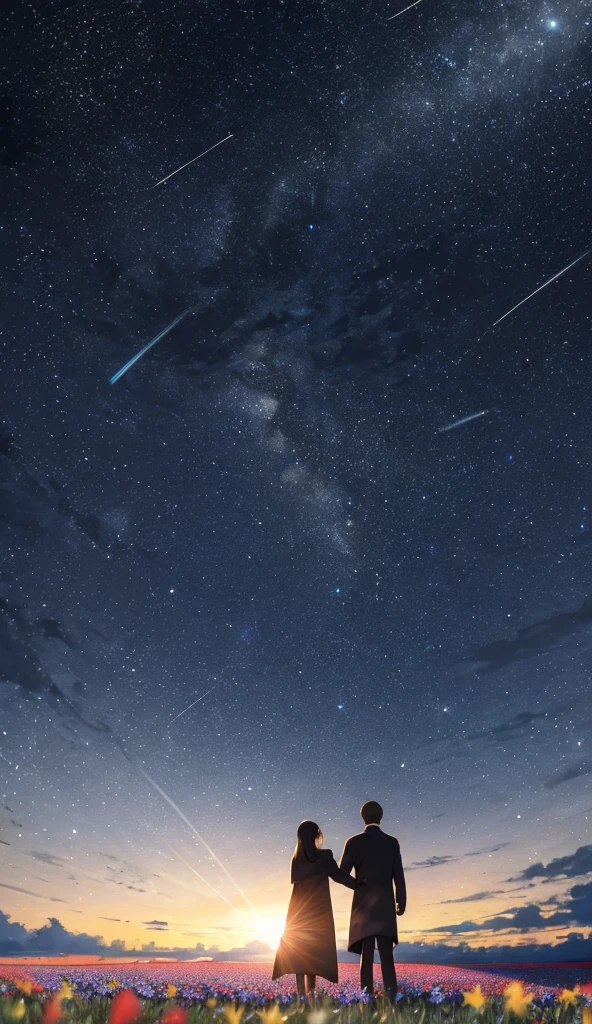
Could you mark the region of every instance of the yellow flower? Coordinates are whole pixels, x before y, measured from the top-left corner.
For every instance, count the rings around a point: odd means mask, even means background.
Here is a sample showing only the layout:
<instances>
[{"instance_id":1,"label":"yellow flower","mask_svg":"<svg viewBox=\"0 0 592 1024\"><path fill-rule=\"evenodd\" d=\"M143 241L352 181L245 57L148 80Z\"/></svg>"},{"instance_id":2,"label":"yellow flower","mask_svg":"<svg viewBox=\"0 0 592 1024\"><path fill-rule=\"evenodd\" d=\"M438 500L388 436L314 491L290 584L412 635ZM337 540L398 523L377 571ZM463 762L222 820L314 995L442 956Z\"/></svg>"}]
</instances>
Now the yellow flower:
<instances>
[{"instance_id":1,"label":"yellow flower","mask_svg":"<svg viewBox=\"0 0 592 1024\"><path fill-rule=\"evenodd\" d=\"M239 1024L244 1013L244 1005L236 1005L233 1004L225 1006L223 1012L229 1024Z\"/></svg>"},{"instance_id":2,"label":"yellow flower","mask_svg":"<svg viewBox=\"0 0 592 1024\"><path fill-rule=\"evenodd\" d=\"M526 1012L526 1008L533 998L533 993L525 993L522 981L513 981L504 989L504 997L506 1002L505 1009L514 1013L519 1016L524 1016Z\"/></svg>"},{"instance_id":3,"label":"yellow flower","mask_svg":"<svg viewBox=\"0 0 592 1024\"><path fill-rule=\"evenodd\" d=\"M213 1008L216 1004L217 1000L213 997L209 997L206 1001L205 1005L209 1008Z\"/></svg>"},{"instance_id":4,"label":"yellow flower","mask_svg":"<svg viewBox=\"0 0 592 1024\"><path fill-rule=\"evenodd\" d=\"M111 979L107 984L110 989L114 989L119 983L116 979Z\"/></svg>"},{"instance_id":5,"label":"yellow flower","mask_svg":"<svg viewBox=\"0 0 592 1024\"><path fill-rule=\"evenodd\" d=\"M167 998L174 998L177 993L177 989L175 985L168 983L166 990Z\"/></svg>"},{"instance_id":6,"label":"yellow flower","mask_svg":"<svg viewBox=\"0 0 592 1024\"><path fill-rule=\"evenodd\" d=\"M59 997L61 1000L73 998L73 991L68 981L63 978L59 992Z\"/></svg>"},{"instance_id":7,"label":"yellow flower","mask_svg":"<svg viewBox=\"0 0 592 1024\"><path fill-rule=\"evenodd\" d=\"M469 1005L478 1010L482 1008L486 1001L486 997L482 993L480 984L478 982L473 991L463 991L463 1005Z\"/></svg>"},{"instance_id":8,"label":"yellow flower","mask_svg":"<svg viewBox=\"0 0 592 1024\"><path fill-rule=\"evenodd\" d=\"M564 988L559 998L564 1008L568 1005L576 1005L576 998L580 991L580 985L575 985L573 990L571 990Z\"/></svg>"},{"instance_id":9,"label":"yellow flower","mask_svg":"<svg viewBox=\"0 0 592 1024\"><path fill-rule=\"evenodd\" d=\"M592 1024L592 1009L587 1005L582 1008L582 1024Z\"/></svg>"},{"instance_id":10,"label":"yellow flower","mask_svg":"<svg viewBox=\"0 0 592 1024\"><path fill-rule=\"evenodd\" d=\"M258 1014L263 1024L281 1024L283 1018L277 1003L274 1003L271 1007L259 1010ZM319 1022L319 1024L323 1024L323 1022Z\"/></svg>"},{"instance_id":11,"label":"yellow flower","mask_svg":"<svg viewBox=\"0 0 592 1024\"><path fill-rule=\"evenodd\" d=\"M23 980L17 980L15 979L14 983L17 988L22 991L24 995L30 996L32 991L32 982Z\"/></svg>"}]
</instances>

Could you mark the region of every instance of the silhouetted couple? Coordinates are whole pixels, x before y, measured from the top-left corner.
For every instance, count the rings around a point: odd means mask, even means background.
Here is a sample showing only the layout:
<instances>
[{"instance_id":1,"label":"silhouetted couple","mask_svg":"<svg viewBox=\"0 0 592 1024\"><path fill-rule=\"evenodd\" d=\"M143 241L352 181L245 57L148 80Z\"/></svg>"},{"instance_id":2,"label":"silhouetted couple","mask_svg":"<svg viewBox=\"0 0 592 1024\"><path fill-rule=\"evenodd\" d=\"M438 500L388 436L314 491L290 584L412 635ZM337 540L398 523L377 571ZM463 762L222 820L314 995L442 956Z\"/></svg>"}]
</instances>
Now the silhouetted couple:
<instances>
[{"instance_id":1,"label":"silhouetted couple","mask_svg":"<svg viewBox=\"0 0 592 1024\"><path fill-rule=\"evenodd\" d=\"M382 807L375 801L368 801L360 808L366 829L347 840L338 867L331 850L321 849L323 835L316 822L304 821L298 826L296 848L292 859L291 872L292 891L285 928L274 962L273 980L285 974L296 974L298 997L312 996L318 976L337 983L338 977L335 931L329 886L329 878L354 890L349 930L348 951L361 954L360 977L361 988L374 995L373 967L375 946L379 952L385 992L394 1004L396 999L397 983L392 947L398 944L397 917L404 913L406 904L406 887L398 839L381 831Z\"/></svg>"}]
</instances>

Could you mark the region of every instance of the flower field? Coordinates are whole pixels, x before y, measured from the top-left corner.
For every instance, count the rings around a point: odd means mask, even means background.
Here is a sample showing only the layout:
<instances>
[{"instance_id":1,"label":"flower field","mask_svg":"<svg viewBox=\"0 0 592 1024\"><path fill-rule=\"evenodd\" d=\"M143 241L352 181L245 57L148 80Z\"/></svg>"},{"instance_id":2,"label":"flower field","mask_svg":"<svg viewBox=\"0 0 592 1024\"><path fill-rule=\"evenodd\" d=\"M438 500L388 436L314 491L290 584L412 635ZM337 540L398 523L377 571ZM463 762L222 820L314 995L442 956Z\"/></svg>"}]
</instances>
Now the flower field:
<instances>
[{"instance_id":1,"label":"flower field","mask_svg":"<svg viewBox=\"0 0 592 1024\"><path fill-rule=\"evenodd\" d=\"M313 1007L296 1001L293 976L271 982L271 965L222 962L194 963L168 962L164 963L126 963L80 967L29 965L24 968L0 966L0 1017L2 1024L249 1024L282 1024L294 1016L293 1024L383 1024L391 1020L405 1024L592 1024L592 986L584 969L576 967L493 968L398 964L398 992L396 1008L382 999L379 970L376 966L376 1003L359 990L357 964L340 964L340 982L334 985L319 979L318 991ZM554 976L553 983L543 983L543 970ZM538 973L536 981L524 975Z\"/></svg>"}]
</instances>

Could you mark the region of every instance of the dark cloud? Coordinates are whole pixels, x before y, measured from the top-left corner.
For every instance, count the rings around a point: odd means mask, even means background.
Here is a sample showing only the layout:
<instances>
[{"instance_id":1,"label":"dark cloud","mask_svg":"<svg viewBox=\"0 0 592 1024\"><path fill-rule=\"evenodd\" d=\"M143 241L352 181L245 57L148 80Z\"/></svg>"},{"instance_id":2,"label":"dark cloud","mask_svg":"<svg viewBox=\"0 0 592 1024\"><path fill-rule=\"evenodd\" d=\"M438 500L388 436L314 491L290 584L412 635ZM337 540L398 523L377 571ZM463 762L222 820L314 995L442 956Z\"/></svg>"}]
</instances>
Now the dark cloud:
<instances>
[{"instance_id":1,"label":"dark cloud","mask_svg":"<svg viewBox=\"0 0 592 1024\"><path fill-rule=\"evenodd\" d=\"M29 934L26 928L22 925L16 922L12 922L9 915L0 910L0 954L5 955L20 952Z\"/></svg>"},{"instance_id":2,"label":"dark cloud","mask_svg":"<svg viewBox=\"0 0 592 1024\"><path fill-rule=\"evenodd\" d=\"M485 848L473 851L467 852L461 856L467 857L471 857L483 855L493 853L498 851L510 845L509 841L505 841Z\"/></svg>"},{"instance_id":3,"label":"dark cloud","mask_svg":"<svg viewBox=\"0 0 592 1024\"><path fill-rule=\"evenodd\" d=\"M405 866L405 870L416 870L426 868L438 867L465 857L474 857L495 852L510 844L507 841L493 846L456 855L434 855L422 861L417 861Z\"/></svg>"},{"instance_id":4,"label":"dark cloud","mask_svg":"<svg viewBox=\"0 0 592 1024\"><path fill-rule=\"evenodd\" d=\"M0 598L0 683L18 686L25 699L43 697L49 706L66 720L74 721L94 734L112 735L110 727L103 722L91 723L82 714L77 706L52 679L49 671L36 650L36 632L35 625L30 623L22 608L4 598Z\"/></svg>"},{"instance_id":5,"label":"dark cloud","mask_svg":"<svg viewBox=\"0 0 592 1024\"><path fill-rule=\"evenodd\" d=\"M29 851L27 855L34 859L45 864L56 867L64 868L70 864L63 858L44 851Z\"/></svg>"},{"instance_id":6,"label":"dark cloud","mask_svg":"<svg viewBox=\"0 0 592 1024\"><path fill-rule=\"evenodd\" d=\"M588 628L592 620L592 601L586 600L576 611L558 613L545 620L541 620L519 631L515 638L510 640L497 640L475 649L470 659L484 664L476 670L480 674L496 672L510 664L534 657L558 644L562 641Z\"/></svg>"},{"instance_id":7,"label":"dark cloud","mask_svg":"<svg viewBox=\"0 0 592 1024\"><path fill-rule=\"evenodd\" d=\"M155 930L164 931L168 930L168 922L164 921L153 920L151 921L146 921L141 923L150 930Z\"/></svg>"},{"instance_id":8,"label":"dark cloud","mask_svg":"<svg viewBox=\"0 0 592 1024\"><path fill-rule=\"evenodd\" d=\"M541 878L545 881L549 882L561 877L577 877L592 873L592 843L577 848L576 852L552 859L545 867L541 861L530 865L514 878L509 878L508 881L515 881L530 880L534 878Z\"/></svg>"},{"instance_id":9,"label":"dark cloud","mask_svg":"<svg viewBox=\"0 0 592 1024\"><path fill-rule=\"evenodd\" d=\"M76 646L74 641L57 620L52 618L42 618L35 623L35 628L40 631L41 635L46 639L57 639L73 650Z\"/></svg>"},{"instance_id":10,"label":"dark cloud","mask_svg":"<svg viewBox=\"0 0 592 1024\"><path fill-rule=\"evenodd\" d=\"M465 735L464 740L473 740L483 738L489 739L497 743L505 743L515 740L523 740L529 731L532 723L538 720L548 718L549 711L534 712L524 711L516 714L510 719L493 726L491 728L478 731Z\"/></svg>"},{"instance_id":11,"label":"dark cloud","mask_svg":"<svg viewBox=\"0 0 592 1024\"><path fill-rule=\"evenodd\" d=\"M460 923L427 929L426 932L446 933L451 935L472 932L515 930L525 932L551 927L577 925L592 925L592 882L576 885L570 888L558 903L558 909L544 916L539 905L532 903L522 907L511 907L494 916L486 918L482 921L466 920Z\"/></svg>"},{"instance_id":12,"label":"dark cloud","mask_svg":"<svg viewBox=\"0 0 592 1024\"><path fill-rule=\"evenodd\" d=\"M55 918L50 918L46 925L36 930L29 930L0 911L0 954L15 954L19 953L49 955L57 953L111 955L122 953L130 957L140 954L155 954L189 960L205 957L221 961L249 961L268 960L272 951L270 946L259 940L249 942L245 946L222 950L217 946L207 947L200 943L193 947L163 947L151 942L138 949L127 949L124 940L116 939L107 945L101 936L70 932ZM587 937L581 932L570 932L555 945L548 943L490 946L472 946L465 940L456 945L426 941L399 943L398 950L401 959L408 962L441 963L542 962L583 961L589 958L589 943L592 938L592 930ZM338 959L342 962L358 961L355 956L342 949L338 953ZM574 893L574 899L590 899L590 893L582 894ZM531 920L536 921L536 907Z\"/></svg>"},{"instance_id":13,"label":"dark cloud","mask_svg":"<svg viewBox=\"0 0 592 1024\"><path fill-rule=\"evenodd\" d=\"M39 893L18 886L14 886L9 884L0 882L0 887L31 896L48 900L52 902L59 902L64 903L67 901L56 897L43 895Z\"/></svg>"},{"instance_id":14,"label":"dark cloud","mask_svg":"<svg viewBox=\"0 0 592 1024\"><path fill-rule=\"evenodd\" d=\"M551 926L559 926L577 923L573 918L572 914L567 912L557 912L545 918L542 914L538 905L530 904L523 907L510 908L502 913L479 922L468 920L455 924L445 925L426 929L426 933L444 933L452 935L468 932L500 931L513 930L523 931L536 930Z\"/></svg>"},{"instance_id":15,"label":"dark cloud","mask_svg":"<svg viewBox=\"0 0 592 1024\"><path fill-rule=\"evenodd\" d=\"M408 865L405 865L405 871L416 870L426 868L436 867L458 860L458 856L450 855L434 855L422 861L415 861Z\"/></svg>"},{"instance_id":16,"label":"dark cloud","mask_svg":"<svg viewBox=\"0 0 592 1024\"><path fill-rule=\"evenodd\" d=\"M545 964L545 980L541 980L541 984L548 982L549 972L548 963L555 963L585 961L589 959L590 942L592 938L592 931L587 935L581 932L572 932L556 943L531 943L478 946L472 946L465 941L452 945L441 943L400 941L397 947L398 957L404 962L450 964L476 964L489 965L493 963L513 964L532 963ZM339 962L351 962L360 959L340 949L338 956ZM582 974L581 981L586 980L587 976Z\"/></svg>"},{"instance_id":17,"label":"dark cloud","mask_svg":"<svg viewBox=\"0 0 592 1024\"><path fill-rule=\"evenodd\" d=\"M545 788L552 789L565 782L588 775L592 773L592 760L582 760L545 780Z\"/></svg>"},{"instance_id":18,"label":"dark cloud","mask_svg":"<svg viewBox=\"0 0 592 1024\"><path fill-rule=\"evenodd\" d=\"M494 897L498 895L505 895L504 890L487 890L467 895L460 897L438 901L437 904L429 904L432 905L451 904L455 903L474 902Z\"/></svg>"}]
</instances>

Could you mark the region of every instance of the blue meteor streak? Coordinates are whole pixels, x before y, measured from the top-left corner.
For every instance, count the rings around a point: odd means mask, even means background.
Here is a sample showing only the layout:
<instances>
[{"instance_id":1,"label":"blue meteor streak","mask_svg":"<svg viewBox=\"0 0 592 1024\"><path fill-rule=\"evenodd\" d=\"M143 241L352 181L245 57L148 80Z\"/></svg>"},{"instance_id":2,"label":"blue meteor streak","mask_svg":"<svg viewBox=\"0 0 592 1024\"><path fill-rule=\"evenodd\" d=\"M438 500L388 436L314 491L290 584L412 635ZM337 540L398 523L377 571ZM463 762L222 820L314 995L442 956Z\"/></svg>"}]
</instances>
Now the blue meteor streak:
<instances>
[{"instance_id":1,"label":"blue meteor streak","mask_svg":"<svg viewBox=\"0 0 592 1024\"><path fill-rule=\"evenodd\" d=\"M193 307L189 307L152 339L117 372L113 376L110 380L110 384L114 384L130 368L154 345L171 331L188 313L192 311Z\"/></svg>"}]
</instances>

